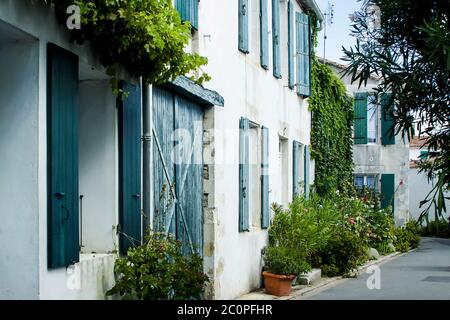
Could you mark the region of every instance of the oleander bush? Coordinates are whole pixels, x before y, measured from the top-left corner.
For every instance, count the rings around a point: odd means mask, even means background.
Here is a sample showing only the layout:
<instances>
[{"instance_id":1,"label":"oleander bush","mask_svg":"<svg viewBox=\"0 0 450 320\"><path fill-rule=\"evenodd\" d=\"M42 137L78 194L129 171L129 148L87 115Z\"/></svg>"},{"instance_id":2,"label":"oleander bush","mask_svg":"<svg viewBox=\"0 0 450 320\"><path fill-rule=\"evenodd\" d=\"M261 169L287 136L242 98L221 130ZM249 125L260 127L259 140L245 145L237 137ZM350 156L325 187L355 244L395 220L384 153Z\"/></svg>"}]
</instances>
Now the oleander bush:
<instances>
[{"instance_id":1,"label":"oleander bush","mask_svg":"<svg viewBox=\"0 0 450 320\"><path fill-rule=\"evenodd\" d=\"M417 248L420 242L419 230L415 221L409 221L405 226L399 227L395 229L395 240L394 244L397 250L401 252L406 252L413 248Z\"/></svg>"}]
</instances>

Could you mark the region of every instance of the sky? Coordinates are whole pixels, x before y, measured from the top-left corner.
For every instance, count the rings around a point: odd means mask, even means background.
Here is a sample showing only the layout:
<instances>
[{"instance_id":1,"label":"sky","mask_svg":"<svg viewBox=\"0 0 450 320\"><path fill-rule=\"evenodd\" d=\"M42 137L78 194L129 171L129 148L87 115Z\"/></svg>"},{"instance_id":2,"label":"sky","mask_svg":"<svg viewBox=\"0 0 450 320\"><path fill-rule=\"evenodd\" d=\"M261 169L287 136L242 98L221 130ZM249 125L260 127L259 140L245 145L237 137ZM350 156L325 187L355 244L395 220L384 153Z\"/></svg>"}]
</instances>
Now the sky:
<instances>
[{"instance_id":1,"label":"sky","mask_svg":"<svg viewBox=\"0 0 450 320\"><path fill-rule=\"evenodd\" d=\"M342 63L346 63L340 60L343 57L342 46L348 49L356 43L355 38L350 36L351 24L349 17L350 14L360 9L362 2L358 2L357 0L315 0L323 13L328 9L328 2L334 5L334 15L333 24L327 24L326 57L327 59ZM319 41L317 53L320 57L324 57L324 31L319 32Z\"/></svg>"}]
</instances>

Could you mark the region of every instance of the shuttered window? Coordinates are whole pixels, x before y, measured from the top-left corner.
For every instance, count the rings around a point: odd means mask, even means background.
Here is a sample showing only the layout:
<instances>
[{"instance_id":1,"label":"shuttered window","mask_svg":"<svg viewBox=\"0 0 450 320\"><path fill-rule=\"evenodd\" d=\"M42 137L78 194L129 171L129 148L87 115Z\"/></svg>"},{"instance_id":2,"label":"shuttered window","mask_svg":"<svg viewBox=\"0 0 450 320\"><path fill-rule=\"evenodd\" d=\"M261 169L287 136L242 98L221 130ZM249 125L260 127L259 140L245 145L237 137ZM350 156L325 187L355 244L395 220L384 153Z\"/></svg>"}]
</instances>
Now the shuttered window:
<instances>
[{"instance_id":1,"label":"shuttered window","mask_svg":"<svg viewBox=\"0 0 450 320\"><path fill-rule=\"evenodd\" d=\"M198 5L199 0L176 0L175 2L175 6L178 11L180 14L182 20L190 23L193 28L197 30L198 30Z\"/></svg>"},{"instance_id":2,"label":"shuttered window","mask_svg":"<svg viewBox=\"0 0 450 320\"><path fill-rule=\"evenodd\" d=\"M310 21L309 16L303 13L296 12L296 44L297 66L297 86L298 94L304 97L309 97L311 94L311 66L310 25Z\"/></svg>"},{"instance_id":3,"label":"shuttered window","mask_svg":"<svg viewBox=\"0 0 450 320\"><path fill-rule=\"evenodd\" d=\"M382 174L381 179L381 208L383 209L392 206L392 213L394 213L394 208L395 180L395 175L393 174Z\"/></svg>"},{"instance_id":4,"label":"shuttered window","mask_svg":"<svg viewBox=\"0 0 450 320\"><path fill-rule=\"evenodd\" d=\"M249 53L249 41L248 18L248 0L239 0L238 3L239 6L238 11L238 47L241 52L245 53Z\"/></svg>"},{"instance_id":5,"label":"shuttered window","mask_svg":"<svg viewBox=\"0 0 450 320\"><path fill-rule=\"evenodd\" d=\"M273 53L273 73L274 77L278 78L282 78L281 71L281 63L280 40L281 42L280 35L280 5L279 0L272 0L272 31Z\"/></svg>"},{"instance_id":6,"label":"shuttered window","mask_svg":"<svg viewBox=\"0 0 450 320\"><path fill-rule=\"evenodd\" d=\"M304 151L304 177L305 175L304 184L304 189L305 187L304 193L306 198L308 199L310 194L310 169L311 163L310 165L311 159L310 152L310 148L309 146L305 146Z\"/></svg>"},{"instance_id":7,"label":"shuttered window","mask_svg":"<svg viewBox=\"0 0 450 320\"><path fill-rule=\"evenodd\" d=\"M79 106L78 87L78 56L52 44L48 44L48 65L47 82L48 94L47 98L48 104L48 224L48 268L64 267L79 261L80 246L79 241L79 200L78 177L78 110Z\"/></svg>"},{"instance_id":8,"label":"shuttered window","mask_svg":"<svg viewBox=\"0 0 450 320\"><path fill-rule=\"evenodd\" d=\"M294 69L295 49L294 45L295 39L295 16L294 8L293 4L291 0L289 0L288 5L288 64L289 88L294 90L295 84L295 67Z\"/></svg>"},{"instance_id":9,"label":"shuttered window","mask_svg":"<svg viewBox=\"0 0 450 320\"><path fill-rule=\"evenodd\" d=\"M246 118L241 118L240 121L239 149L239 232L250 231L249 212L249 201L250 197L249 192L249 126L249 120Z\"/></svg>"},{"instance_id":10,"label":"shuttered window","mask_svg":"<svg viewBox=\"0 0 450 320\"><path fill-rule=\"evenodd\" d=\"M362 93L356 93L354 97L354 111L355 115L354 126L354 144L368 144L368 134L367 136L368 131L367 108L368 95L367 91Z\"/></svg>"},{"instance_id":11,"label":"shuttered window","mask_svg":"<svg viewBox=\"0 0 450 320\"><path fill-rule=\"evenodd\" d=\"M262 218L261 225L263 229L268 229L270 222L270 214L269 191L269 129L263 126L262 129L262 136L261 173L261 209L262 213L261 216Z\"/></svg>"},{"instance_id":12,"label":"shuttered window","mask_svg":"<svg viewBox=\"0 0 450 320\"><path fill-rule=\"evenodd\" d=\"M300 166L301 148L301 144L297 141L293 141L293 198L294 198L300 194Z\"/></svg>"},{"instance_id":13,"label":"shuttered window","mask_svg":"<svg viewBox=\"0 0 450 320\"><path fill-rule=\"evenodd\" d=\"M394 124L394 120L392 114L394 110L393 105L389 106L391 97L391 94L383 94L381 97L381 123L382 131L381 129L382 139L382 145L395 145Z\"/></svg>"},{"instance_id":14,"label":"shuttered window","mask_svg":"<svg viewBox=\"0 0 450 320\"><path fill-rule=\"evenodd\" d=\"M260 52L261 66L265 69L269 69L269 53L268 30L268 0L260 0Z\"/></svg>"},{"instance_id":15,"label":"shuttered window","mask_svg":"<svg viewBox=\"0 0 450 320\"><path fill-rule=\"evenodd\" d=\"M130 247L140 245L142 228L141 225L141 92L140 87L122 81L122 89L129 94L124 100L119 102L119 126L120 130L119 141L119 205L120 243L120 253L125 254Z\"/></svg>"}]
</instances>

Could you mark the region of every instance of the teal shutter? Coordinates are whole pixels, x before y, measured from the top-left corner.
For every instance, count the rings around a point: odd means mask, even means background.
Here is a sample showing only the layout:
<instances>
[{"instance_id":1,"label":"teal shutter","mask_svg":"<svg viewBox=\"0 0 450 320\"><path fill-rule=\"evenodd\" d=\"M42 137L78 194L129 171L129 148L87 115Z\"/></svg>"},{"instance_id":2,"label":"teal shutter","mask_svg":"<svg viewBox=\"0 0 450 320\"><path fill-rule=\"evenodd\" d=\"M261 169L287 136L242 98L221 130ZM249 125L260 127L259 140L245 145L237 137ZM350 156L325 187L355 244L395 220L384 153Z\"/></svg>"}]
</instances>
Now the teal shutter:
<instances>
[{"instance_id":1,"label":"teal shutter","mask_svg":"<svg viewBox=\"0 0 450 320\"><path fill-rule=\"evenodd\" d=\"M239 165L239 231L241 232L250 230L249 221L249 201L250 195L248 194L249 188L249 120L245 118L241 118L240 123L239 160L240 160Z\"/></svg>"},{"instance_id":2,"label":"teal shutter","mask_svg":"<svg viewBox=\"0 0 450 320\"><path fill-rule=\"evenodd\" d=\"M429 156L429 151L422 150L424 151L420 151L420 155L419 159L424 160L428 160Z\"/></svg>"},{"instance_id":3,"label":"teal shutter","mask_svg":"<svg viewBox=\"0 0 450 320\"><path fill-rule=\"evenodd\" d=\"M140 245L141 241L141 92L140 87L122 81L122 89L129 94L123 101L119 101L119 126L120 130L119 139L119 220L121 233L119 238L120 252L124 255L130 247Z\"/></svg>"},{"instance_id":4,"label":"teal shutter","mask_svg":"<svg viewBox=\"0 0 450 320\"><path fill-rule=\"evenodd\" d=\"M311 95L311 77L310 34L310 21L309 16L303 13L296 12L296 19L297 43L296 47L297 61L297 78L298 94L304 97L307 97Z\"/></svg>"},{"instance_id":5,"label":"teal shutter","mask_svg":"<svg viewBox=\"0 0 450 320\"><path fill-rule=\"evenodd\" d=\"M78 56L52 44L48 44L48 63L47 68L48 130L48 268L64 267L79 261L79 204L78 175L78 76Z\"/></svg>"},{"instance_id":6,"label":"teal shutter","mask_svg":"<svg viewBox=\"0 0 450 320\"><path fill-rule=\"evenodd\" d=\"M239 0L239 4L238 33L238 47L241 52L245 53L249 53L248 24L248 0Z\"/></svg>"},{"instance_id":7,"label":"teal shutter","mask_svg":"<svg viewBox=\"0 0 450 320\"><path fill-rule=\"evenodd\" d=\"M391 94L382 94L381 99L381 112L382 116L381 117L382 145L395 145L394 124L394 120L392 115L393 109L393 104L389 108L389 103L391 98Z\"/></svg>"},{"instance_id":8,"label":"teal shutter","mask_svg":"<svg viewBox=\"0 0 450 320\"><path fill-rule=\"evenodd\" d=\"M368 123L367 114L368 102L367 104L368 99L368 95L367 91L362 93L356 93L354 97L354 109L355 113L354 132L354 144L368 144Z\"/></svg>"},{"instance_id":9,"label":"teal shutter","mask_svg":"<svg viewBox=\"0 0 450 320\"><path fill-rule=\"evenodd\" d=\"M198 30L198 0L176 0L175 3L175 7L178 11L182 20L190 23L193 28L197 30Z\"/></svg>"},{"instance_id":10,"label":"teal shutter","mask_svg":"<svg viewBox=\"0 0 450 320\"><path fill-rule=\"evenodd\" d=\"M304 174L305 178L304 180L305 196L307 199L309 198L310 190L310 148L309 146L305 146L304 151Z\"/></svg>"},{"instance_id":11,"label":"teal shutter","mask_svg":"<svg viewBox=\"0 0 450 320\"><path fill-rule=\"evenodd\" d=\"M260 43L260 51L261 65L266 71L269 67L269 52L268 33L268 0L260 0L260 30L261 34Z\"/></svg>"},{"instance_id":12,"label":"teal shutter","mask_svg":"<svg viewBox=\"0 0 450 320\"><path fill-rule=\"evenodd\" d=\"M261 167L262 171L261 176L261 190L262 194L261 195L261 215L262 219L261 224L263 229L268 229L270 222L270 214L269 191L269 129L265 127L262 127L262 156Z\"/></svg>"},{"instance_id":13,"label":"teal shutter","mask_svg":"<svg viewBox=\"0 0 450 320\"><path fill-rule=\"evenodd\" d=\"M281 76L280 43L280 9L279 0L272 0L272 31L273 53L273 73L274 77L279 78L283 77Z\"/></svg>"},{"instance_id":14,"label":"teal shutter","mask_svg":"<svg viewBox=\"0 0 450 320\"><path fill-rule=\"evenodd\" d=\"M382 174L381 179L381 208L383 209L392 206L392 213L394 213L394 205L395 183L395 175L393 174Z\"/></svg>"},{"instance_id":15,"label":"teal shutter","mask_svg":"<svg viewBox=\"0 0 450 320\"><path fill-rule=\"evenodd\" d=\"M295 28L294 21L294 15L295 13L293 4L291 0L289 0L288 5L288 64L289 88L294 90L295 84L294 58L295 53L294 48L294 36L295 38L294 32Z\"/></svg>"},{"instance_id":16,"label":"teal shutter","mask_svg":"<svg viewBox=\"0 0 450 320\"><path fill-rule=\"evenodd\" d=\"M300 180L300 176L299 171L300 167L299 165L300 159L301 145L298 141L293 141L293 198L294 198L300 194L300 185L299 187Z\"/></svg>"}]
</instances>

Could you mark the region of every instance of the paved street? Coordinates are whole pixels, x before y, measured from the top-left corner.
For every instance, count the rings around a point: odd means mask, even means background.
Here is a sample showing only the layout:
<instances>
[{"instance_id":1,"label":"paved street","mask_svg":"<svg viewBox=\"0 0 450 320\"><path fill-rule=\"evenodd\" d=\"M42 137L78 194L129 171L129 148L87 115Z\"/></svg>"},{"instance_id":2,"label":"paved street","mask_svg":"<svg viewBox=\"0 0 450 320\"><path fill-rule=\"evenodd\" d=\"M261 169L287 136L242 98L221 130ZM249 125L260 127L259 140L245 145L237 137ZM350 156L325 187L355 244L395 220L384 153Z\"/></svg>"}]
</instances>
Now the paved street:
<instances>
[{"instance_id":1,"label":"paved street","mask_svg":"<svg viewBox=\"0 0 450 320\"><path fill-rule=\"evenodd\" d=\"M403 256L394 259L381 266L381 289L368 290L367 281L373 274L364 273L357 279L351 279L340 281L334 286L308 297L303 297L300 299L321 300L341 299L350 300L377 300L390 299L394 300L407 299L415 300L432 299L450 299L450 240L427 238L423 238L421 246L416 250Z\"/></svg>"}]
</instances>

